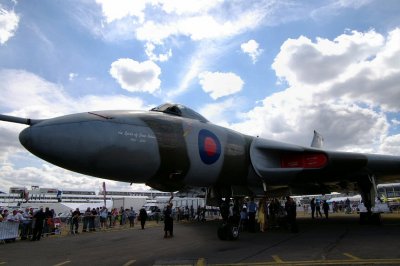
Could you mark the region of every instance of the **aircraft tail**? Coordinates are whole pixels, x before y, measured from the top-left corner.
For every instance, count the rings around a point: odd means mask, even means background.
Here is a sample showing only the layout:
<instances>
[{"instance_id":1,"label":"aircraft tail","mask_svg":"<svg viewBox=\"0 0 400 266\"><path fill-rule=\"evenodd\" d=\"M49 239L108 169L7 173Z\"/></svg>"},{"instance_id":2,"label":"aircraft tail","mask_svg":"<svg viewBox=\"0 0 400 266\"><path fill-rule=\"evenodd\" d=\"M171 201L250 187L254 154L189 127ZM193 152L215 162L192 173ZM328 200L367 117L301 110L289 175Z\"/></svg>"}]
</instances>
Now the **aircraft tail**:
<instances>
[{"instance_id":1,"label":"aircraft tail","mask_svg":"<svg viewBox=\"0 0 400 266\"><path fill-rule=\"evenodd\" d=\"M322 148L323 146L323 142L324 140L322 135L320 134L315 130L314 131L314 135L311 143L311 147L316 148Z\"/></svg>"},{"instance_id":2,"label":"aircraft tail","mask_svg":"<svg viewBox=\"0 0 400 266\"><path fill-rule=\"evenodd\" d=\"M30 125L33 125L43 120L39 120L26 118L17 117L5 115L0 114L0 119L1 121L5 121L15 123Z\"/></svg>"}]
</instances>

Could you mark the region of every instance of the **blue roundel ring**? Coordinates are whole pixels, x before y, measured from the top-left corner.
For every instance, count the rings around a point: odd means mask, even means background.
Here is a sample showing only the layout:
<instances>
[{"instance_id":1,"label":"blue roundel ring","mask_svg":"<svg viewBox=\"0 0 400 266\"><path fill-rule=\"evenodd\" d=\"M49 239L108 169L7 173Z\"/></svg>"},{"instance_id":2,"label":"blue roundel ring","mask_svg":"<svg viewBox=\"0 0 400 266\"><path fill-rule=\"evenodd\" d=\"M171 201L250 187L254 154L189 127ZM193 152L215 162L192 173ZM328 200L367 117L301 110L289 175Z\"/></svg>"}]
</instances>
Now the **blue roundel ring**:
<instances>
[{"instance_id":1,"label":"blue roundel ring","mask_svg":"<svg viewBox=\"0 0 400 266\"><path fill-rule=\"evenodd\" d=\"M198 140L199 154L201 159L203 163L208 164L212 164L216 162L219 158L221 154L221 144L219 140L215 134L205 129L203 129L199 131Z\"/></svg>"}]
</instances>

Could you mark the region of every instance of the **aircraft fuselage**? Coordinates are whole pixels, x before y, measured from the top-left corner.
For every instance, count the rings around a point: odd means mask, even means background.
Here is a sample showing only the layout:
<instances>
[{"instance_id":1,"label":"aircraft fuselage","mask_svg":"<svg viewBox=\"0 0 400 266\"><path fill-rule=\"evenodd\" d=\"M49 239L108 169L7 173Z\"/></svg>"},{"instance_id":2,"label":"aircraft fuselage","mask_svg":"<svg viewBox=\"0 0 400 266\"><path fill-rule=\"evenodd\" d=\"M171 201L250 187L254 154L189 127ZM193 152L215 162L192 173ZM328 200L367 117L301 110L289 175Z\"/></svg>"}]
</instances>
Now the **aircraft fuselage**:
<instances>
[{"instance_id":1,"label":"aircraft fuselage","mask_svg":"<svg viewBox=\"0 0 400 266\"><path fill-rule=\"evenodd\" d=\"M159 112L117 111L102 111L69 115L41 121L23 130L20 134L20 141L24 147L37 156L56 165L79 173L126 182L145 183L160 190L174 191L180 189L186 185L197 186L207 186L217 183L225 183L240 185L245 184L250 165L249 150L250 144L253 138L206 122L171 115Z\"/></svg>"}]
</instances>

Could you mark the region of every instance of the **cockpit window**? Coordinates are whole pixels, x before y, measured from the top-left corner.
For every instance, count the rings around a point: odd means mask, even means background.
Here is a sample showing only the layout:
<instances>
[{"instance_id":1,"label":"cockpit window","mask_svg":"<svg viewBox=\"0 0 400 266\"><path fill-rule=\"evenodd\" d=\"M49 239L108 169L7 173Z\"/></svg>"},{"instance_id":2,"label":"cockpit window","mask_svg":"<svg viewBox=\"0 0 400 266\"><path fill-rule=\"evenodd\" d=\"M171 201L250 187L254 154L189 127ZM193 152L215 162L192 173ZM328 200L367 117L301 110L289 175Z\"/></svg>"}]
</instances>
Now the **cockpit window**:
<instances>
[{"instance_id":1,"label":"cockpit window","mask_svg":"<svg viewBox=\"0 0 400 266\"><path fill-rule=\"evenodd\" d=\"M198 120L202 122L209 122L208 120L204 118L204 117L193 110L183 105L179 104L174 104L166 103L152 109L149 111L154 111L161 112L169 114L183 117Z\"/></svg>"}]
</instances>

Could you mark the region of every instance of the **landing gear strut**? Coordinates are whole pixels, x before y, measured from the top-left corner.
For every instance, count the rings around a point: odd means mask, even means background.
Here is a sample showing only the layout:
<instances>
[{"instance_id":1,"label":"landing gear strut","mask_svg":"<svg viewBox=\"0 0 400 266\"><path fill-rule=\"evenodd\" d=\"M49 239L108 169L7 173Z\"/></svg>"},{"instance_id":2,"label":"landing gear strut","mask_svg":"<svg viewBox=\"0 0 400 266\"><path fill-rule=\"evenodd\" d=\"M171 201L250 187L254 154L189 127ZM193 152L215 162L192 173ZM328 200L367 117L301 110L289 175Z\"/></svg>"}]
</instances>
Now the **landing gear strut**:
<instances>
[{"instance_id":1,"label":"landing gear strut","mask_svg":"<svg viewBox=\"0 0 400 266\"><path fill-rule=\"evenodd\" d=\"M375 180L375 176L373 175L368 175L368 180L364 181L361 181L357 184L359 184L361 194L364 205L366 207L367 211L368 212L360 212L360 224L373 224L380 225L382 222L380 213L374 213L372 212L372 208L375 204L375 200L377 195L377 192Z\"/></svg>"}]
</instances>

